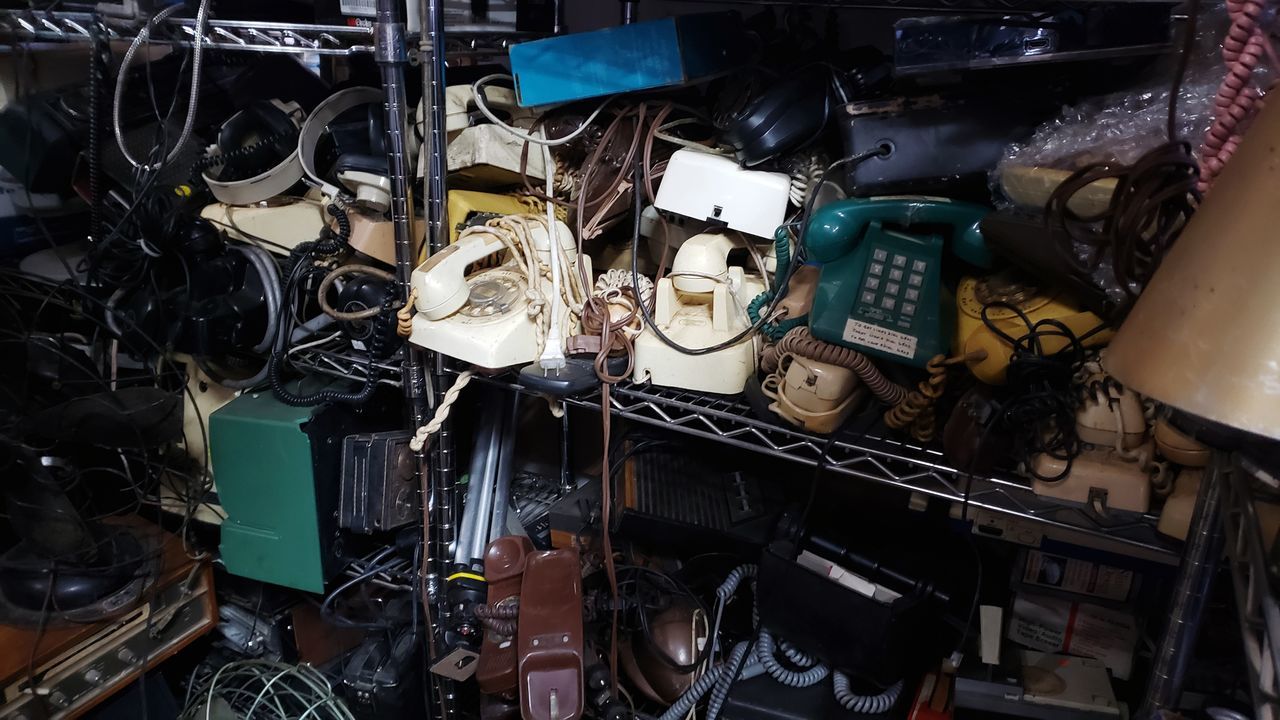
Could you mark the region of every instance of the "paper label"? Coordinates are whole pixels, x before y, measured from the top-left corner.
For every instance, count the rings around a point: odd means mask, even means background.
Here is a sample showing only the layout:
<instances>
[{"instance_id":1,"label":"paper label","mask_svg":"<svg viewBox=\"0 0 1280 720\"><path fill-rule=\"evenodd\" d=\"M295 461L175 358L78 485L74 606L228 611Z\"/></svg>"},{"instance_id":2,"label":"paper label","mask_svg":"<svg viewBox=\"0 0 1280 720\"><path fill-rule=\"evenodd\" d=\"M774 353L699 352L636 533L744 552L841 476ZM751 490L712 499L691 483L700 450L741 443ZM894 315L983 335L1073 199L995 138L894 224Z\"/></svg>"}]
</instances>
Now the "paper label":
<instances>
[{"instance_id":1,"label":"paper label","mask_svg":"<svg viewBox=\"0 0 1280 720\"><path fill-rule=\"evenodd\" d=\"M1113 601L1123 601L1128 598L1134 582L1134 572L1086 561L1046 554L1038 551L1029 551L1023 577L1024 583L1057 589Z\"/></svg>"},{"instance_id":2,"label":"paper label","mask_svg":"<svg viewBox=\"0 0 1280 720\"><path fill-rule=\"evenodd\" d=\"M1006 634L1008 639L1026 647L1047 652L1060 652L1094 658L1103 662L1117 678L1127 679L1130 675L1138 633L1136 621L1130 613L1085 603L1073 603L1063 599L1020 593L1015 598Z\"/></svg>"},{"instance_id":3,"label":"paper label","mask_svg":"<svg viewBox=\"0 0 1280 720\"><path fill-rule=\"evenodd\" d=\"M340 13L344 15L363 16L374 17L376 14L376 4L375 0L340 0L339 7Z\"/></svg>"},{"instance_id":4,"label":"paper label","mask_svg":"<svg viewBox=\"0 0 1280 720\"><path fill-rule=\"evenodd\" d=\"M915 336L850 318L846 324L842 337L845 342L876 349L888 353L910 359L915 356L918 340Z\"/></svg>"}]
</instances>

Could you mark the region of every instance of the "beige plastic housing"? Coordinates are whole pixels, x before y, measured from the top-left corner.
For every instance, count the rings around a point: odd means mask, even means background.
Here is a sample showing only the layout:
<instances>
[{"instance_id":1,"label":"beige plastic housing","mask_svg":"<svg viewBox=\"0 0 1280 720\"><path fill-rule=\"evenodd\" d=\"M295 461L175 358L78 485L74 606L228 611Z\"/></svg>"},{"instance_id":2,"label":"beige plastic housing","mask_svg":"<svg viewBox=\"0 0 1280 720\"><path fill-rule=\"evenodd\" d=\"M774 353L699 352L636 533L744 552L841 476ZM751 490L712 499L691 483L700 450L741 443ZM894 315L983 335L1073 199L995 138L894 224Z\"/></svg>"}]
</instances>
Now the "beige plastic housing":
<instances>
[{"instance_id":1,"label":"beige plastic housing","mask_svg":"<svg viewBox=\"0 0 1280 720\"><path fill-rule=\"evenodd\" d=\"M325 226L326 221L323 209L319 202L303 199L279 200L247 206L235 206L222 203L214 203L203 208L200 213L201 217L212 222L230 238L249 243L254 238L260 238L287 249L283 250L268 245L263 248L281 255L301 243L316 240Z\"/></svg>"},{"instance_id":2,"label":"beige plastic housing","mask_svg":"<svg viewBox=\"0 0 1280 720\"><path fill-rule=\"evenodd\" d=\"M1096 393L1086 393L1085 400L1077 412L1076 421L1077 435L1081 441L1104 447L1116 447L1118 434L1124 450L1136 448L1146 439L1147 426L1140 397L1135 393L1113 382L1107 383L1105 374L1097 374L1087 379L1086 388L1096 389Z\"/></svg>"},{"instance_id":3,"label":"beige plastic housing","mask_svg":"<svg viewBox=\"0 0 1280 720\"><path fill-rule=\"evenodd\" d=\"M1154 432L1154 440L1160 455L1175 463L1188 467L1201 468L1208 464L1210 452L1208 447L1179 431L1166 421L1160 420L1155 423Z\"/></svg>"},{"instance_id":4,"label":"beige plastic housing","mask_svg":"<svg viewBox=\"0 0 1280 720\"><path fill-rule=\"evenodd\" d=\"M1186 539L1203 475L1203 471L1198 469L1183 469L1175 480L1173 492L1167 497L1157 523L1157 531L1167 536L1182 540Z\"/></svg>"},{"instance_id":5,"label":"beige plastic housing","mask_svg":"<svg viewBox=\"0 0 1280 720\"><path fill-rule=\"evenodd\" d=\"M763 392L774 401L770 406L771 410L790 423L812 432L827 434L835 431L865 400L867 392L852 371L846 368L793 355L786 355L781 360L778 368L762 385Z\"/></svg>"},{"instance_id":6,"label":"beige plastic housing","mask_svg":"<svg viewBox=\"0 0 1280 720\"><path fill-rule=\"evenodd\" d=\"M1110 510L1146 513L1150 506L1151 486L1149 477L1140 463L1126 460L1113 449L1092 448L1084 451L1072 461L1071 471L1064 479L1055 482L1033 481L1032 488L1037 495L1054 498L1077 504L1090 506L1101 513ZM1052 477L1063 471L1067 463L1041 453L1033 461L1034 470L1041 476Z\"/></svg>"},{"instance_id":7,"label":"beige plastic housing","mask_svg":"<svg viewBox=\"0 0 1280 720\"><path fill-rule=\"evenodd\" d=\"M723 259L710 250L727 252L742 242L718 233L704 233L688 240L681 248L673 265L683 273L702 273L717 278L713 280L688 274L681 276L675 270L657 284L653 320L657 327L667 338L686 348L710 347L728 341L751 325L746 309L753 298L766 288L758 275L749 275L739 266L726 267ZM757 352L750 338L724 349L702 355L691 355L670 347L649 327L636 338L634 378L638 381L649 380L658 385L722 394L742 393L748 378L755 373ZM678 289L681 285L709 291L687 292Z\"/></svg>"}]
</instances>

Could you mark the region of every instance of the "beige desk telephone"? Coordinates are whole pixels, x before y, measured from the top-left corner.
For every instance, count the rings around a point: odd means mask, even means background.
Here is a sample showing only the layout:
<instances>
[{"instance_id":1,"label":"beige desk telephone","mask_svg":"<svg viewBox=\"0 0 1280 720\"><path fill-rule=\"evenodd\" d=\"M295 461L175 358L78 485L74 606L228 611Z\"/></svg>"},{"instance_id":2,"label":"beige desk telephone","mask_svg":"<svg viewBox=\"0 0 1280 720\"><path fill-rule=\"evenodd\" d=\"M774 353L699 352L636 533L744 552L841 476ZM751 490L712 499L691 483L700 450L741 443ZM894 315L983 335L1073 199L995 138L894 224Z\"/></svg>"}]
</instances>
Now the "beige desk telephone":
<instances>
[{"instance_id":1,"label":"beige desk telephone","mask_svg":"<svg viewBox=\"0 0 1280 720\"><path fill-rule=\"evenodd\" d=\"M578 277L576 243L566 224L556 220L557 249L560 253L562 295L556 298L550 277L550 244L544 218L527 215L504 216L503 220L521 227L519 232L507 233L500 227L474 227L462 232L457 242L430 257L412 273L412 285L417 292L416 315L409 340L414 344L487 369L529 364L538 359L549 330L552 303L558 303L564 338L576 332L575 315L584 297ZM498 266L475 270L474 264L496 254L501 258ZM589 257L583 256L587 277L592 277Z\"/></svg>"},{"instance_id":2,"label":"beige desk telephone","mask_svg":"<svg viewBox=\"0 0 1280 720\"><path fill-rule=\"evenodd\" d=\"M1149 510L1152 490L1166 491L1171 478L1167 466L1155 459L1155 444L1150 438L1141 398L1131 390L1121 386L1104 373L1095 362L1090 369L1094 371L1085 383L1085 398L1076 414L1076 434L1086 447L1073 461L1066 476L1056 481L1034 480L1032 489L1038 494L1092 507L1101 514L1109 510L1117 510L1143 513ZM1041 454L1032 461L1036 473L1045 477L1054 477L1066 470L1066 462Z\"/></svg>"},{"instance_id":3,"label":"beige desk telephone","mask_svg":"<svg viewBox=\"0 0 1280 720\"><path fill-rule=\"evenodd\" d=\"M728 265L727 259L731 250L745 245L739 233L705 232L688 239L677 252L671 272L657 284L652 318L658 329L672 341L687 348L711 347L728 341L752 324L746 310L752 299L765 290L761 275L746 273L743 267ZM634 379L648 380L658 385L724 394L741 393L748 378L755 372L757 351L752 341L744 341L723 349L701 355L691 355L670 347L649 326L636 338Z\"/></svg>"}]
</instances>

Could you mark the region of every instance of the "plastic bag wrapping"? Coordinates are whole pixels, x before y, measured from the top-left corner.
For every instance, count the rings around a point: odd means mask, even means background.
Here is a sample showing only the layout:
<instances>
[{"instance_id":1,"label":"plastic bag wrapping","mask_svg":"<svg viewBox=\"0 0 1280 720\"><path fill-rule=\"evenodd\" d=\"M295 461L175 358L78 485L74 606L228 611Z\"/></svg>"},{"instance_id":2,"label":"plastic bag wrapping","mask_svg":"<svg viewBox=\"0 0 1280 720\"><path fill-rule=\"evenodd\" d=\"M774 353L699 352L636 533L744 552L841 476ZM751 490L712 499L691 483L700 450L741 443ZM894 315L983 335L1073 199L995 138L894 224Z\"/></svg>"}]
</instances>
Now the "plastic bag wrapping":
<instances>
[{"instance_id":1,"label":"plastic bag wrapping","mask_svg":"<svg viewBox=\"0 0 1280 720\"><path fill-rule=\"evenodd\" d=\"M1101 162L1133 163L1146 152L1167 141L1166 128L1173 66L1170 62L1143 84L1129 90L1095 97L1064 108L1060 116L1041 125L1026 142L1010 144L991 175L992 196L998 208L1021 206L1040 210L1053 184L1083 166ZM1179 94L1175 127L1179 137L1189 142L1196 154L1213 118L1213 100L1223 75L1220 40L1227 29L1226 10L1220 5L1201 13L1191 57ZM1036 189L1027 193L1027 182L1019 183L1023 192L1003 181L1012 170ZM1031 179L1029 168L1061 172L1047 172ZM1110 189L1092 198L1105 205Z\"/></svg>"}]
</instances>

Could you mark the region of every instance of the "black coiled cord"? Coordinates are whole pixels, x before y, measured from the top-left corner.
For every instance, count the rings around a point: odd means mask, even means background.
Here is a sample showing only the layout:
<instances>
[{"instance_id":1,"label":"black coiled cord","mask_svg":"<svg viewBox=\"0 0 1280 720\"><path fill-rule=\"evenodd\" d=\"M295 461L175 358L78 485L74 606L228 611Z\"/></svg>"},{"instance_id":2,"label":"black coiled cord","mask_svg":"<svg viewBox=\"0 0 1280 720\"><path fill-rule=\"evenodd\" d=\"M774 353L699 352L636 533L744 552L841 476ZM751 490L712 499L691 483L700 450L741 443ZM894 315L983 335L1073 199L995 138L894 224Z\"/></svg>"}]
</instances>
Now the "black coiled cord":
<instances>
[{"instance_id":1,"label":"black coiled cord","mask_svg":"<svg viewBox=\"0 0 1280 720\"><path fill-rule=\"evenodd\" d=\"M1010 344L1013 349L1007 374L1009 398L1001 407L1000 419L1003 429L1013 439L1015 452L1032 476L1047 482L1060 481L1070 473L1072 462L1081 450L1076 431L1076 412L1079 406L1079 393L1074 391L1074 377L1084 358L1082 340L1106 326L1101 326L1080 339L1061 321L1050 318L1034 322L1018 307L998 300L983 306L982 318L986 327ZM1020 319L1027 331L1019 337L1014 337L995 324L987 314L993 309L1007 310ZM1056 476L1043 476L1035 472L1031 458L1041 453L1064 462L1064 469ZM1064 352L1046 355L1042 340L1051 337L1064 338L1068 344Z\"/></svg>"},{"instance_id":2,"label":"black coiled cord","mask_svg":"<svg viewBox=\"0 0 1280 720\"><path fill-rule=\"evenodd\" d=\"M199 159L192 165L189 178L191 184L198 185L203 181L202 175L209 170L220 168L218 175L215 179L222 182L229 182L246 179L264 172L280 162L274 151L276 144L296 143L299 131L295 130L271 134L253 143L248 144L231 151L206 156Z\"/></svg>"},{"instance_id":3,"label":"black coiled cord","mask_svg":"<svg viewBox=\"0 0 1280 720\"><path fill-rule=\"evenodd\" d=\"M360 389L354 392L344 392L325 390L304 395L296 394L286 387L282 378L282 366L287 350L286 343L278 343L268 362L268 375L273 394L280 402L293 407L309 407L329 402L350 405L363 405L372 397L377 385L375 362L384 350L391 323L395 320L396 294L389 290L382 304L382 312L374 319L367 352L366 377Z\"/></svg>"},{"instance_id":4,"label":"black coiled cord","mask_svg":"<svg viewBox=\"0 0 1280 720\"><path fill-rule=\"evenodd\" d=\"M349 218L344 208L336 204L329 204L326 209L329 215L333 217L339 229L337 234L336 241L341 245L345 245L349 242L351 234L351 226Z\"/></svg>"}]
</instances>

